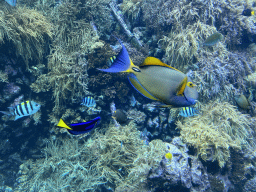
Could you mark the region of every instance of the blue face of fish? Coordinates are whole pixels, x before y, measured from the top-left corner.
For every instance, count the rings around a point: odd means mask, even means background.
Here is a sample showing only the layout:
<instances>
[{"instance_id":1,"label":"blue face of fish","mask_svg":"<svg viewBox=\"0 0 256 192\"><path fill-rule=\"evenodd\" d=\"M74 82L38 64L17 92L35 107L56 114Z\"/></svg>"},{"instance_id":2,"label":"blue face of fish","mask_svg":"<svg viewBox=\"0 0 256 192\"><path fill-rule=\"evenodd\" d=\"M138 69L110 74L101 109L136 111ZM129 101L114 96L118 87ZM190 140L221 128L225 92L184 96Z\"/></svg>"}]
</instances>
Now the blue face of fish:
<instances>
[{"instance_id":1,"label":"blue face of fish","mask_svg":"<svg viewBox=\"0 0 256 192\"><path fill-rule=\"evenodd\" d=\"M184 107L194 105L196 104L197 100L193 99L194 98L186 97L185 95L183 96L175 96L172 98L173 102L177 103L176 104L176 107Z\"/></svg>"}]
</instances>

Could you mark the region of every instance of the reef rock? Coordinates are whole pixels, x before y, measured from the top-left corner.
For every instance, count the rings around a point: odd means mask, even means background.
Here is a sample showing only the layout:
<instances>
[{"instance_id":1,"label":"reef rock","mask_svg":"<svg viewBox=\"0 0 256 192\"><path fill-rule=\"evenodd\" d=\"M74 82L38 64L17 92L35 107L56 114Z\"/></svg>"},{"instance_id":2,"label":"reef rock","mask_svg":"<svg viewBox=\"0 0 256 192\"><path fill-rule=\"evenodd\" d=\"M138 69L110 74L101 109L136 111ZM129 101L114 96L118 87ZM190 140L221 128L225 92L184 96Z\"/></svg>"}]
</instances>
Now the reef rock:
<instances>
[{"instance_id":1,"label":"reef rock","mask_svg":"<svg viewBox=\"0 0 256 192\"><path fill-rule=\"evenodd\" d=\"M168 185L173 186L177 186L181 184L184 188L190 189L190 191L205 191L210 188L210 184L208 179L208 175L206 170L203 166L201 162L196 156L188 155L188 149L184 143L183 143L179 137L173 139L172 143L166 143L166 149L167 147L166 153L172 153L172 159L170 160L164 158L161 163L161 166L154 170L149 174L149 179L158 179L162 180L161 183L165 183L165 188Z\"/></svg>"}]
</instances>

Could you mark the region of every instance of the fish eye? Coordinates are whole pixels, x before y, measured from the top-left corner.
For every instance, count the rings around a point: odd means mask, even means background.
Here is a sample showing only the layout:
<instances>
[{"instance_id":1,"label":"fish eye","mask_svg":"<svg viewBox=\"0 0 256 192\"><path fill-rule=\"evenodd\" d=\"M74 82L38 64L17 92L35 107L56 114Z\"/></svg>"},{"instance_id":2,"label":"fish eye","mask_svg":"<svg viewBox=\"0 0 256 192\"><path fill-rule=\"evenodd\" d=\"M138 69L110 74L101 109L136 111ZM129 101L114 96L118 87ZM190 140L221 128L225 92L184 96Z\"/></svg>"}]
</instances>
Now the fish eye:
<instances>
[{"instance_id":1,"label":"fish eye","mask_svg":"<svg viewBox=\"0 0 256 192\"><path fill-rule=\"evenodd\" d=\"M197 86L191 82L189 82L188 81L187 86L192 87Z\"/></svg>"}]
</instances>

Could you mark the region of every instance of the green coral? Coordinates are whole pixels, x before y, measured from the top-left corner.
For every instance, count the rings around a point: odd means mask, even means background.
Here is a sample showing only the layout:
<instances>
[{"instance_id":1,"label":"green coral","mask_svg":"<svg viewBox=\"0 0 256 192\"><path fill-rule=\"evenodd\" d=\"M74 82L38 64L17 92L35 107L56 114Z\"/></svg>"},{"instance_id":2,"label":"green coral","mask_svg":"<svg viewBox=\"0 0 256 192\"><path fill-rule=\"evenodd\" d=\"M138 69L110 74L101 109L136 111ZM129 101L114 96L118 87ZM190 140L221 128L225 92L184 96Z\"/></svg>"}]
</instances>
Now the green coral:
<instances>
[{"instance_id":1,"label":"green coral","mask_svg":"<svg viewBox=\"0 0 256 192\"><path fill-rule=\"evenodd\" d=\"M201 107L202 115L199 115L193 118L186 118L183 122L179 121L177 123L177 127L181 130L180 134L184 141L197 149L198 153L202 158L204 160L214 160L218 161L220 167L223 167L230 157L230 149L231 147L239 151L243 146L247 147L253 144L248 141L250 141L252 132L252 128L255 122L255 119L251 118L247 115L243 114L236 109L236 107L226 102L221 102L218 100Z\"/></svg>"}]
</instances>

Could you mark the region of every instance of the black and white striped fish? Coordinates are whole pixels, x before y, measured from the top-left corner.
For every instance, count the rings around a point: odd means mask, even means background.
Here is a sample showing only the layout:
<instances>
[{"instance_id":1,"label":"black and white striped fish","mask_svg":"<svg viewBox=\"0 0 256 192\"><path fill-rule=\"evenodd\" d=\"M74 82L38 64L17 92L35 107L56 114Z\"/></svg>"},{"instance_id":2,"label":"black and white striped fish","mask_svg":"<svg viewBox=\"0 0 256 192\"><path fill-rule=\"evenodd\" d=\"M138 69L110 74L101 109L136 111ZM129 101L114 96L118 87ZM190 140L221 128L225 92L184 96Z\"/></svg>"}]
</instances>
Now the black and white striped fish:
<instances>
[{"instance_id":1,"label":"black and white striped fish","mask_svg":"<svg viewBox=\"0 0 256 192\"><path fill-rule=\"evenodd\" d=\"M87 107L96 107L96 102L93 97L89 96L88 96L84 98L83 99L81 105L83 105Z\"/></svg>"},{"instance_id":2,"label":"black and white striped fish","mask_svg":"<svg viewBox=\"0 0 256 192\"><path fill-rule=\"evenodd\" d=\"M0 111L0 112L5 114L8 115L14 115L15 117L14 121L15 120L16 120L25 116L29 116L35 113L40 109L41 105L33 101L25 101L27 102L23 102L19 104L14 107L9 107L10 111L9 112L5 111Z\"/></svg>"},{"instance_id":3,"label":"black and white striped fish","mask_svg":"<svg viewBox=\"0 0 256 192\"><path fill-rule=\"evenodd\" d=\"M183 107L179 113L180 116L186 117L190 117L198 115L198 110L194 107Z\"/></svg>"}]
</instances>

